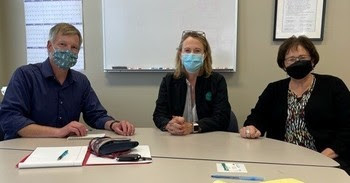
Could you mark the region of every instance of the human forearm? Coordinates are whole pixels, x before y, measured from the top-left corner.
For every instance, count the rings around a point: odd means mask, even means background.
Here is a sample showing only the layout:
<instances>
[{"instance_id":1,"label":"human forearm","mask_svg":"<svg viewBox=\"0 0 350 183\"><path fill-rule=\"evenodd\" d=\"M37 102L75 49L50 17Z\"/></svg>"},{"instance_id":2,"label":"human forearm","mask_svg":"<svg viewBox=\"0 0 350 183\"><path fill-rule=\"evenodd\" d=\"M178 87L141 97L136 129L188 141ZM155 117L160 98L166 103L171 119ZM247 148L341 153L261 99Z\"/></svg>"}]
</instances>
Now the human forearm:
<instances>
[{"instance_id":1,"label":"human forearm","mask_svg":"<svg viewBox=\"0 0 350 183\"><path fill-rule=\"evenodd\" d=\"M157 128L163 131L167 130L165 128L167 124L168 124L171 119L164 117L160 117L161 116L157 117L153 117L154 124L155 124Z\"/></svg>"},{"instance_id":2,"label":"human forearm","mask_svg":"<svg viewBox=\"0 0 350 183\"><path fill-rule=\"evenodd\" d=\"M166 126L169 122L174 114L173 115L171 110L170 112L169 106L173 105L173 102L172 102L168 100L168 95L170 94L168 91L167 83L165 78L164 77L160 86L158 97L156 101L156 105L153 114L153 120L156 127L163 131L167 130L165 128Z\"/></svg>"},{"instance_id":3,"label":"human forearm","mask_svg":"<svg viewBox=\"0 0 350 183\"><path fill-rule=\"evenodd\" d=\"M78 136L85 136L87 133L87 129L84 124L81 123L77 121L72 121L65 126L61 128L58 128L33 124L28 125L18 131L18 134L23 137L65 137L71 134L74 134Z\"/></svg>"},{"instance_id":4,"label":"human forearm","mask_svg":"<svg viewBox=\"0 0 350 183\"><path fill-rule=\"evenodd\" d=\"M58 128L51 127L34 124L32 124L25 126L25 127L18 131L18 135L19 135L22 137L60 137L59 130Z\"/></svg>"}]
</instances>

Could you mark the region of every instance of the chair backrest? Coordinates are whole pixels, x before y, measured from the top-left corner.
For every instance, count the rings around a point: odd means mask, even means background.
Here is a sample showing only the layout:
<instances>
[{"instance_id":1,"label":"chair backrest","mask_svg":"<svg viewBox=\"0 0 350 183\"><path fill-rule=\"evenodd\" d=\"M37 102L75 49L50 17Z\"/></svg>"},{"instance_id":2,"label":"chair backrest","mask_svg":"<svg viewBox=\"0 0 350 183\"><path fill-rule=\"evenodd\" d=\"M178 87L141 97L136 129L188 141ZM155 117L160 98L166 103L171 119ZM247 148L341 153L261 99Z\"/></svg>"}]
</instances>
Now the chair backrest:
<instances>
[{"instance_id":1,"label":"chair backrest","mask_svg":"<svg viewBox=\"0 0 350 183\"><path fill-rule=\"evenodd\" d=\"M227 129L228 132L236 132L240 131L238 129L238 122L236 117L233 111L231 111L230 117L230 121L229 125Z\"/></svg>"},{"instance_id":2,"label":"chair backrest","mask_svg":"<svg viewBox=\"0 0 350 183\"><path fill-rule=\"evenodd\" d=\"M0 141L3 141L4 139L4 134L1 128L0 129Z\"/></svg>"}]
</instances>

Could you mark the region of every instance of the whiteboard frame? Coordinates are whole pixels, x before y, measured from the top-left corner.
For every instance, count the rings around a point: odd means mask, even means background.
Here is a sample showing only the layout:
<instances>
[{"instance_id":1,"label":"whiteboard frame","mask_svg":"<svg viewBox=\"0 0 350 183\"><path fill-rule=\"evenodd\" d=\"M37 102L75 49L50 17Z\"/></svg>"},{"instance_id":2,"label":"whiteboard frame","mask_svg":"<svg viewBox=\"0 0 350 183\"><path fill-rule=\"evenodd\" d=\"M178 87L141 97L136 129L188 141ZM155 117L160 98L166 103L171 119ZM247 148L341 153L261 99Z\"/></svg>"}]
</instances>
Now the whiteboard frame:
<instances>
[{"instance_id":1,"label":"whiteboard frame","mask_svg":"<svg viewBox=\"0 0 350 183\"><path fill-rule=\"evenodd\" d=\"M165 68L159 67L159 69L157 68L134 68L120 69L106 68L107 59L106 54L107 56L106 49L105 49L107 45L105 40L107 39L105 32L105 23L106 25L105 18L105 1L108 1L106 0L102 0L102 16L103 46L103 52L104 72L112 72L110 73L117 72L123 73L130 72L140 72L144 73L151 72L172 72L175 70L172 68ZM233 34L233 40L232 42L234 50L232 50L233 54L233 58L232 63L233 61L233 67L231 67L213 68L213 71L220 72L236 72L237 70L237 40L238 19L238 1L240 0L232 0L234 5L235 5L234 9L235 15L233 24L234 26L232 34ZM215 58L214 61L215 63Z\"/></svg>"}]
</instances>

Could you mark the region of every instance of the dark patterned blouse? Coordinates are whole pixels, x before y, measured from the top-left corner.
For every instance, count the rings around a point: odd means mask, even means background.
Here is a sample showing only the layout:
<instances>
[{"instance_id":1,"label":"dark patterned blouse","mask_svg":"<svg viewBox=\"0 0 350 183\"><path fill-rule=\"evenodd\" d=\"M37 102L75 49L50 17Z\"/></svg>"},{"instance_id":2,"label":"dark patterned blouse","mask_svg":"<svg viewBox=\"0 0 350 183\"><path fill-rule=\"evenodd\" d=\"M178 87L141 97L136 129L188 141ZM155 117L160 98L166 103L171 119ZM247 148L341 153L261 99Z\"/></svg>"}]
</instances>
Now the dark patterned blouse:
<instances>
[{"instance_id":1,"label":"dark patterned blouse","mask_svg":"<svg viewBox=\"0 0 350 183\"><path fill-rule=\"evenodd\" d=\"M308 90L304 92L302 96L299 99L289 88L288 93L288 110L287 112L288 114L286 122L286 126L285 141L288 142L309 148L309 149L316 150L315 141L313 137L309 132L306 126L305 119L305 107L310 97L314 87L315 86L316 78L314 78L311 86Z\"/></svg>"}]
</instances>

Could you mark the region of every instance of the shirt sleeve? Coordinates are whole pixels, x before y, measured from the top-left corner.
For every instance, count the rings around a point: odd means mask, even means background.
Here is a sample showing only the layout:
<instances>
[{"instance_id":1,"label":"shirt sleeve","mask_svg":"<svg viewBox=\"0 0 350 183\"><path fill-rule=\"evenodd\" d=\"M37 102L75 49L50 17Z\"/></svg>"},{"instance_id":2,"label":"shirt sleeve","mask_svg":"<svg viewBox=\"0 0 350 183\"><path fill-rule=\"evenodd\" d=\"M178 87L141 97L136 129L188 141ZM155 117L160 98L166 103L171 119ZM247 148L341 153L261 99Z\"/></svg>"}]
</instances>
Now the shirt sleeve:
<instances>
[{"instance_id":1,"label":"shirt sleeve","mask_svg":"<svg viewBox=\"0 0 350 183\"><path fill-rule=\"evenodd\" d=\"M107 115L107 112L100 102L96 94L91 86L90 82L86 79L85 84L86 85L83 97L82 105L82 109L83 117L86 123L90 126L99 129L104 129L104 126L106 122L113 119L111 116Z\"/></svg>"},{"instance_id":2,"label":"shirt sleeve","mask_svg":"<svg viewBox=\"0 0 350 183\"><path fill-rule=\"evenodd\" d=\"M332 83L335 84L332 86L333 90L334 101L334 111L338 112L337 113L336 116L338 117L338 121L334 123L336 131L334 140L330 148L334 150L337 154L343 157L347 157L348 156L350 152L349 147L350 149L350 94L348 89L342 80L338 78L336 78L336 82Z\"/></svg>"},{"instance_id":3,"label":"shirt sleeve","mask_svg":"<svg viewBox=\"0 0 350 183\"><path fill-rule=\"evenodd\" d=\"M31 92L30 85L27 81L31 78L25 77L24 73L20 67L14 73L10 81L8 86L0 108L0 124L3 131L5 135L3 139L10 139L18 137L18 131L28 125L35 122L28 118L30 111Z\"/></svg>"},{"instance_id":4,"label":"shirt sleeve","mask_svg":"<svg viewBox=\"0 0 350 183\"><path fill-rule=\"evenodd\" d=\"M251 111L250 115L248 115L246 120L243 126L247 126L252 125L256 127L262 133L262 137L266 132L268 117L265 115L270 114L271 107L271 103L274 96L273 95L273 87L271 83L270 83L259 97L257 102L255 106Z\"/></svg>"},{"instance_id":5,"label":"shirt sleeve","mask_svg":"<svg viewBox=\"0 0 350 183\"><path fill-rule=\"evenodd\" d=\"M168 94L166 81L166 77L164 77L161 83L159 91L158 98L156 101L156 106L153 115L153 120L155 124L159 129L164 130L165 130L165 126L167 125L171 118L171 117L168 106Z\"/></svg>"}]
</instances>

